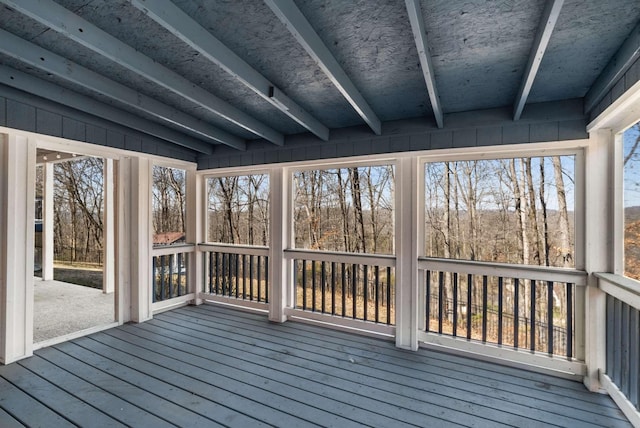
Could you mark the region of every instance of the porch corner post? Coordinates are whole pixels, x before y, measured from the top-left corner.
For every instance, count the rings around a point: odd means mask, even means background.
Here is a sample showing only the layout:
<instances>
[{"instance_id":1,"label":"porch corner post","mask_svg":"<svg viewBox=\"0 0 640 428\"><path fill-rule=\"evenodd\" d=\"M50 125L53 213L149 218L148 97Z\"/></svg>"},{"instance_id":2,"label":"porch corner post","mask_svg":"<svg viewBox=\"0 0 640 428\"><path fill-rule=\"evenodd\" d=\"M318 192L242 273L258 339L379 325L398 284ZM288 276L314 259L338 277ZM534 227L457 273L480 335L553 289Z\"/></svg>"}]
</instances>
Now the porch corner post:
<instances>
[{"instance_id":1,"label":"porch corner post","mask_svg":"<svg viewBox=\"0 0 640 428\"><path fill-rule=\"evenodd\" d=\"M418 176L418 159L409 157L404 157L398 160L397 166L395 200L396 214L396 301L396 347L413 350L418 350L418 276L417 265L419 236L418 235L418 185L416 177Z\"/></svg>"},{"instance_id":2,"label":"porch corner post","mask_svg":"<svg viewBox=\"0 0 640 428\"><path fill-rule=\"evenodd\" d=\"M131 198L131 282L131 320L135 322L142 322L152 318L151 273L151 248L152 244L151 233L152 228L151 221L151 183L152 163L150 159L142 157L133 157L131 164L130 194Z\"/></svg>"},{"instance_id":3,"label":"porch corner post","mask_svg":"<svg viewBox=\"0 0 640 428\"><path fill-rule=\"evenodd\" d=\"M42 280L54 280L54 186L54 164L46 162L43 166L43 190L42 201L43 205L42 210L42 245L41 264Z\"/></svg>"},{"instance_id":4,"label":"porch corner post","mask_svg":"<svg viewBox=\"0 0 640 428\"><path fill-rule=\"evenodd\" d=\"M115 208L114 177L114 159L104 158L103 177L104 207L104 224L103 233L104 237L103 256L103 293L108 294L113 293L115 289L115 271L114 267L115 253Z\"/></svg>"},{"instance_id":5,"label":"porch corner post","mask_svg":"<svg viewBox=\"0 0 640 428\"><path fill-rule=\"evenodd\" d=\"M576 344L577 357L584 356L587 369L583 382L589 390L596 391L601 388L600 375L606 368L606 296L598 287L597 279L592 273L597 272L611 272L613 268L613 214L615 181L613 177L615 170L615 163L613 136L610 129L591 131L585 158L585 183L585 268L589 275L589 281L584 294L584 316L579 318L580 312L576 310L577 322L584 322L584 342ZM576 304L580 297L576 295Z\"/></svg>"},{"instance_id":6,"label":"porch corner post","mask_svg":"<svg viewBox=\"0 0 640 428\"><path fill-rule=\"evenodd\" d=\"M196 296L190 304L199 305L204 302L198 295L203 291L204 271L204 265L201 252L197 248L198 243L205 242L206 238L206 187L204 183L204 177L197 174L195 169L186 171L186 194L187 202L186 210L187 214L186 237L186 242L197 244L194 252L190 254L188 262L188 292L193 292Z\"/></svg>"},{"instance_id":7,"label":"porch corner post","mask_svg":"<svg viewBox=\"0 0 640 428\"><path fill-rule=\"evenodd\" d=\"M36 148L35 141L23 136L12 134L0 134L0 356L0 363L7 364L33 354L34 278L33 272L34 266L35 202L35 164Z\"/></svg>"},{"instance_id":8,"label":"porch corner post","mask_svg":"<svg viewBox=\"0 0 640 428\"><path fill-rule=\"evenodd\" d=\"M292 284L290 264L284 257L284 251L289 243L289 232L290 228L289 207L290 191L289 180L286 176L286 169L279 167L270 169L270 238L268 267L269 267L268 283L269 291L269 321L284 322L288 319L285 313L285 309L289 303Z\"/></svg>"}]
</instances>

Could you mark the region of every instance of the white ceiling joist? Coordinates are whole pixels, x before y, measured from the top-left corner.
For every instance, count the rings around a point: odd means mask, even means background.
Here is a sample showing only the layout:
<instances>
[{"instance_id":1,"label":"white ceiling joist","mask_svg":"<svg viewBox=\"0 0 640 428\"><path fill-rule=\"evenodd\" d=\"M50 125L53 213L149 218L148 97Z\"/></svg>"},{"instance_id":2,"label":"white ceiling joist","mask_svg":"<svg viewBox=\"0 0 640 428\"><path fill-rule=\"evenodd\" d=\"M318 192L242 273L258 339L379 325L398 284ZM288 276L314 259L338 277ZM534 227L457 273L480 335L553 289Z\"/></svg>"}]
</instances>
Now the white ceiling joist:
<instances>
[{"instance_id":1,"label":"white ceiling joist","mask_svg":"<svg viewBox=\"0 0 640 428\"><path fill-rule=\"evenodd\" d=\"M433 69L432 60L429 52L424 21L420 4L420 0L405 0L406 6L414 37L422 70L427 87L432 108L438 128L443 128L443 113L435 81L435 77Z\"/></svg>"},{"instance_id":2,"label":"white ceiling joist","mask_svg":"<svg viewBox=\"0 0 640 428\"><path fill-rule=\"evenodd\" d=\"M246 144L244 140L221 130L167 105L118 83L12 34L0 29L0 52L39 69L52 74L129 106L147 114L151 115L165 122L173 124L198 135L204 139L217 143L222 143L240 150L246 150Z\"/></svg>"},{"instance_id":3,"label":"white ceiling joist","mask_svg":"<svg viewBox=\"0 0 640 428\"><path fill-rule=\"evenodd\" d=\"M530 54L523 78L514 106L514 120L519 120L522 114L525 105L541 63L564 2L564 0L547 0L540 23Z\"/></svg>"},{"instance_id":4,"label":"white ceiling joist","mask_svg":"<svg viewBox=\"0 0 640 428\"><path fill-rule=\"evenodd\" d=\"M626 72L640 57L640 23L638 23L598 77L585 96L584 101L584 105L585 112L590 112L603 98L606 94L619 80Z\"/></svg>"},{"instance_id":5,"label":"white ceiling joist","mask_svg":"<svg viewBox=\"0 0 640 428\"><path fill-rule=\"evenodd\" d=\"M49 100L125 126L201 153L212 154L214 146L158 124L131 114L125 111L92 99L76 92L65 89L58 85L46 81L0 64L0 83Z\"/></svg>"},{"instance_id":6,"label":"white ceiling joist","mask_svg":"<svg viewBox=\"0 0 640 428\"><path fill-rule=\"evenodd\" d=\"M329 140L329 129L290 99L272 83L179 8L169 1L163 0L132 0L131 3L181 40L199 52L205 57L216 64L298 123L323 140Z\"/></svg>"},{"instance_id":7,"label":"white ceiling joist","mask_svg":"<svg viewBox=\"0 0 640 428\"><path fill-rule=\"evenodd\" d=\"M0 2L28 16L46 26L62 34L87 48L111 60L148 79L170 91L206 109L230 122L255 134L275 144L280 145L284 144L284 138L282 134L204 90L178 74L158 63L51 0L0 0Z\"/></svg>"},{"instance_id":8,"label":"white ceiling joist","mask_svg":"<svg viewBox=\"0 0 640 428\"><path fill-rule=\"evenodd\" d=\"M371 108L310 24L292 0L264 0L265 2L315 61L356 111L377 135L381 135L381 122Z\"/></svg>"}]
</instances>

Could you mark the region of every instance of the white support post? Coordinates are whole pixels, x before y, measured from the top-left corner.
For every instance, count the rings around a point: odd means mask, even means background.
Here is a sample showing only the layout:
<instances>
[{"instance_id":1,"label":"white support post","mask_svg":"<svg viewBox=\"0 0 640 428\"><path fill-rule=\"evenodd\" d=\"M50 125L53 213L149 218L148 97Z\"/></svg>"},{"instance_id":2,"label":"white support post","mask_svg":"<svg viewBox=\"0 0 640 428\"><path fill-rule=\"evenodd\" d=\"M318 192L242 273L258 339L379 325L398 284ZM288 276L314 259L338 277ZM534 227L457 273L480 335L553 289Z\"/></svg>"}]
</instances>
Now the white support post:
<instances>
[{"instance_id":1,"label":"white support post","mask_svg":"<svg viewBox=\"0 0 640 428\"><path fill-rule=\"evenodd\" d=\"M203 175L197 175L195 170L186 170L186 197L187 201L186 206L187 217L186 232L186 242L198 244L205 241L205 227L204 219L206 215L204 211L206 204L205 184ZM197 305L203 304L203 300L197 297L203 290L203 279L204 265L201 252L196 247L195 251L189 255L188 268L188 292L194 292L196 297L191 303Z\"/></svg>"},{"instance_id":2,"label":"white support post","mask_svg":"<svg viewBox=\"0 0 640 428\"><path fill-rule=\"evenodd\" d=\"M21 135L0 135L0 356L0 362L6 364L31 355L33 351L33 316L34 306L33 285L35 217L35 163L36 151L35 142Z\"/></svg>"},{"instance_id":3,"label":"white support post","mask_svg":"<svg viewBox=\"0 0 640 428\"><path fill-rule=\"evenodd\" d=\"M151 249L152 245L151 232L151 182L152 162L149 158L137 157L131 159L130 199L131 209L131 320L135 322L142 322L152 318L151 271Z\"/></svg>"},{"instance_id":4,"label":"white support post","mask_svg":"<svg viewBox=\"0 0 640 428\"><path fill-rule=\"evenodd\" d=\"M115 245L117 249L115 261L115 277L116 281L115 292L115 306L116 318L119 323L123 323L131 321L132 317L131 312L132 265L131 261L132 247L130 244L131 235L132 231L131 226L132 221L131 210L131 196L130 194L132 163L131 159L127 157L120 158L115 166L117 180L115 184L116 190L116 205L115 209L116 215L116 237L117 241Z\"/></svg>"},{"instance_id":5,"label":"white support post","mask_svg":"<svg viewBox=\"0 0 640 428\"><path fill-rule=\"evenodd\" d=\"M54 280L54 186L54 164L46 162L43 166L42 223L42 254L41 258L42 268L42 280Z\"/></svg>"},{"instance_id":6,"label":"white support post","mask_svg":"<svg viewBox=\"0 0 640 428\"><path fill-rule=\"evenodd\" d=\"M276 322L286 322L285 308L291 305L293 283L292 279L291 262L284 259L284 249L288 246L291 226L289 219L289 201L290 189L287 169L283 168L273 168L270 172L270 235L269 258L269 320Z\"/></svg>"},{"instance_id":7,"label":"white support post","mask_svg":"<svg viewBox=\"0 0 640 428\"><path fill-rule=\"evenodd\" d=\"M418 171L416 158L400 158L397 165L395 198L396 216L396 302L396 346L405 349L418 350L418 275L417 266L419 238L417 234L418 230L418 187L416 178Z\"/></svg>"},{"instance_id":8,"label":"white support post","mask_svg":"<svg viewBox=\"0 0 640 428\"><path fill-rule=\"evenodd\" d=\"M614 183L613 182L613 138L610 130L591 131L589 145L586 150L585 169L590 173L585 174L585 204L586 208L585 243L585 269L590 275L584 298L585 306L583 319L577 310L575 323L584 322L584 346L582 350L580 342L576 344L576 354L579 359L583 354L587 367L587 373L584 379L585 387L594 392L601 388L599 377L606 364L606 296L597 286L597 278L593 277L593 272L611 272L613 267L612 258L613 251L612 232ZM577 294L576 299L582 297Z\"/></svg>"},{"instance_id":9,"label":"white support post","mask_svg":"<svg viewBox=\"0 0 640 428\"><path fill-rule=\"evenodd\" d=\"M112 159L104 158L103 177L104 209L103 232L104 241L103 242L103 293L113 293L115 288L115 236L114 181L114 167Z\"/></svg>"}]
</instances>

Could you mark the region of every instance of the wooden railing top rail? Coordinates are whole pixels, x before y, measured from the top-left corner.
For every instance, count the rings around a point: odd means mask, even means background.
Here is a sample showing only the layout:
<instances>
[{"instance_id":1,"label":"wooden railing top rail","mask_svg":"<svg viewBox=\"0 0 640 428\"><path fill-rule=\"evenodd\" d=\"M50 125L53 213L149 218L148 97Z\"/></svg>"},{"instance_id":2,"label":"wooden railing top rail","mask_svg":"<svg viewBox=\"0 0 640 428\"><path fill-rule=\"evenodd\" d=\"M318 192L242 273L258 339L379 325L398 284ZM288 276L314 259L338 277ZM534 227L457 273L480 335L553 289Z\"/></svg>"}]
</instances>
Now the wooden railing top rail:
<instances>
[{"instance_id":1,"label":"wooden railing top rail","mask_svg":"<svg viewBox=\"0 0 640 428\"><path fill-rule=\"evenodd\" d=\"M152 256L159 256L176 254L181 253L187 253L194 252L196 248L196 244L175 244L177 245L154 246L152 250Z\"/></svg>"},{"instance_id":2,"label":"wooden railing top rail","mask_svg":"<svg viewBox=\"0 0 640 428\"><path fill-rule=\"evenodd\" d=\"M633 307L638 310L640 310L640 284L636 281L617 274L607 273L595 273L594 275L599 279L598 286L604 292Z\"/></svg>"},{"instance_id":3,"label":"wooden railing top rail","mask_svg":"<svg viewBox=\"0 0 640 428\"><path fill-rule=\"evenodd\" d=\"M526 265L459 260L425 257L419 257L419 268L440 271L506 277L535 280L572 283L579 286L586 286L588 276L586 272L578 270L544 266Z\"/></svg>"},{"instance_id":4,"label":"wooden railing top rail","mask_svg":"<svg viewBox=\"0 0 640 428\"><path fill-rule=\"evenodd\" d=\"M381 255L363 254L339 252L320 251L295 249L286 249L284 252L284 257L289 260L294 259L305 259L305 260L355 264L374 265L388 267L396 267L396 257L393 255Z\"/></svg>"},{"instance_id":5,"label":"wooden railing top rail","mask_svg":"<svg viewBox=\"0 0 640 428\"><path fill-rule=\"evenodd\" d=\"M233 244L213 243L201 243L197 246L199 251L209 251L225 253L238 254L252 255L259 256L269 256L269 248L264 246L240 245Z\"/></svg>"}]
</instances>

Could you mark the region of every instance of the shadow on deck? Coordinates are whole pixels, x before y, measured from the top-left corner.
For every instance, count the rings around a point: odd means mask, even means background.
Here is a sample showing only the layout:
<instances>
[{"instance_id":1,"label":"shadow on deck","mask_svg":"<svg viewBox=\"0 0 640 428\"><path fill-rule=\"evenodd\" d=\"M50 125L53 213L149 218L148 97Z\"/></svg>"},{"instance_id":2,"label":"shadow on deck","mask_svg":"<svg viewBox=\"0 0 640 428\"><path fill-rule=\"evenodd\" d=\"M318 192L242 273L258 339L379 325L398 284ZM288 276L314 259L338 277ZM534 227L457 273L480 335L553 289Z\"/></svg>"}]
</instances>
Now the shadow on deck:
<instances>
[{"instance_id":1,"label":"shadow on deck","mask_svg":"<svg viewBox=\"0 0 640 428\"><path fill-rule=\"evenodd\" d=\"M588 392L580 383L422 349L415 353L394 348L393 343L299 323L272 324L264 316L211 305L183 308L163 313L146 323L126 325L37 351L33 357L0 368L0 426L113 426L126 425L139 427L184 426L335 426L342 427L371 426L388 427L411 426L515 426L519 427L560 426L631 426L608 396Z\"/></svg>"}]
</instances>

